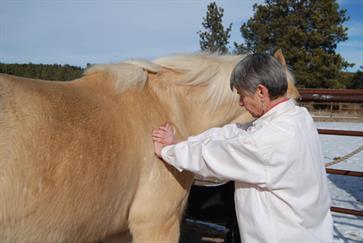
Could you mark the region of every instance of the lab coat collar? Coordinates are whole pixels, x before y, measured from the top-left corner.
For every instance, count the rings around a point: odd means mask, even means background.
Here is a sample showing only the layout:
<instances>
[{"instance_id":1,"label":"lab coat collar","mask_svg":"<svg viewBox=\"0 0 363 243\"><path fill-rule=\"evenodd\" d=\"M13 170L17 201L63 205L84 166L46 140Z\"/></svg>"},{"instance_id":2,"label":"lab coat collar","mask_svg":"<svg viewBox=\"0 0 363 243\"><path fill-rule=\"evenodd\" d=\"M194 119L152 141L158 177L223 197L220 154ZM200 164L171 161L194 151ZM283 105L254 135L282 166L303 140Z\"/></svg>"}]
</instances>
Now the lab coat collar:
<instances>
[{"instance_id":1,"label":"lab coat collar","mask_svg":"<svg viewBox=\"0 0 363 243\"><path fill-rule=\"evenodd\" d=\"M275 118L275 117L279 117L281 114L286 112L294 108L295 106L295 102L294 100L290 98L290 99L277 105L272 108L267 112L259 118L253 122L253 125L256 126L263 123L265 121L271 120Z\"/></svg>"}]
</instances>

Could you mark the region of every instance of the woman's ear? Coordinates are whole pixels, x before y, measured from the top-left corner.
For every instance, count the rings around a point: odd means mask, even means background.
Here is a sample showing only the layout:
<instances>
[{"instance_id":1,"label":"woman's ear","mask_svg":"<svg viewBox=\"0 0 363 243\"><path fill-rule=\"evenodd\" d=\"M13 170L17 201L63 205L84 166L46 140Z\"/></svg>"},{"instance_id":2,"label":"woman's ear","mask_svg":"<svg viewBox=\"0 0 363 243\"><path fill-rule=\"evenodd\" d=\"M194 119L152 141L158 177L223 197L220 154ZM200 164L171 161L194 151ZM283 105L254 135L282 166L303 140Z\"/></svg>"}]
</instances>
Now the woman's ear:
<instances>
[{"instance_id":1,"label":"woman's ear","mask_svg":"<svg viewBox=\"0 0 363 243\"><path fill-rule=\"evenodd\" d=\"M268 98L269 96L269 92L267 88L268 87L263 86L265 85L259 84L257 87L257 94L259 98Z\"/></svg>"}]
</instances>

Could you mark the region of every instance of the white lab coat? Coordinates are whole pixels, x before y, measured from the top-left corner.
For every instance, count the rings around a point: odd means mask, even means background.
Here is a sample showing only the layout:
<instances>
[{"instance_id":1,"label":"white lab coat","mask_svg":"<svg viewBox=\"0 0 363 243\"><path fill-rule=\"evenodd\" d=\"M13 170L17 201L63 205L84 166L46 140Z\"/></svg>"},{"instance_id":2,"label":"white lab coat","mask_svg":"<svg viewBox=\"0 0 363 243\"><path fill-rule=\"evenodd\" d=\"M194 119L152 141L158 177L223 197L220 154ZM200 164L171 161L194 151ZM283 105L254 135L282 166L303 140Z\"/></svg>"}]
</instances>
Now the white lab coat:
<instances>
[{"instance_id":1,"label":"white lab coat","mask_svg":"<svg viewBox=\"0 0 363 243\"><path fill-rule=\"evenodd\" d=\"M311 117L305 108L296 106L292 99L277 105L249 126L243 126L236 124L230 124L220 128L212 128L199 135L190 137L185 141L177 144L164 147L161 152L162 158L168 163L181 170L188 170L205 177L214 177L225 180L235 180L235 198L236 212L242 241L247 243L260 242L332 242L333 238L332 220L330 210L330 199L319 137Z\"/></svg>"}]
</instances>

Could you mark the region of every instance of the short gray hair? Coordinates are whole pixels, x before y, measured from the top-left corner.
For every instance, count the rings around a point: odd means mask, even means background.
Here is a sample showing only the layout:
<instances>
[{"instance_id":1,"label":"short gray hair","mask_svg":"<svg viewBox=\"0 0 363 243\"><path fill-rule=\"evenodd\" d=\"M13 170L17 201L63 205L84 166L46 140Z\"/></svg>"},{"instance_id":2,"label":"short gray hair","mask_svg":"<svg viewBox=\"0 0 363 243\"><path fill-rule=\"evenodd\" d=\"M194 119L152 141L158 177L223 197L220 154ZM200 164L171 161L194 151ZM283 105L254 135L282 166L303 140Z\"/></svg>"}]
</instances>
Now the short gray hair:
<instances>
[{"instance_id":1,"label":"short gray hair","mask_svg":"<svg viewBox=\"0 0 363 243\"><path fill-rule=\"evenodd\" d=\"M269 92L270 99L274 99L284 95L287 91L287 86L288 86L286 73L286 69L280 63L277 59L270 55L264 54L251 54L241 60L234 68L231 75L230 81L230 85L231 89L235 88L250 93L254 93L256 90L258 85L261 84L267 88Z\"/></svg>"}]
</instances>

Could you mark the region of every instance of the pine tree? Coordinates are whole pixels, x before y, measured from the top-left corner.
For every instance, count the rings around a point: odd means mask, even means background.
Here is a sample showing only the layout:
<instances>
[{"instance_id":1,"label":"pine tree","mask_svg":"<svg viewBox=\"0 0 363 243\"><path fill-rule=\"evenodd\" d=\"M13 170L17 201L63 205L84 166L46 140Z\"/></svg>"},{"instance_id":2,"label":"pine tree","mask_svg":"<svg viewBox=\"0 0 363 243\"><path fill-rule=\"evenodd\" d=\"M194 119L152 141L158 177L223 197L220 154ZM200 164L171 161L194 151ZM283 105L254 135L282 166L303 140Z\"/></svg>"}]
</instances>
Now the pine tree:
<instances>
[{"instance_id":1,"label":"pine tree","mask_svg":"<svg viewBox=\"0 0 363 243\"><path fill-rule=\"evenodd\" d=\"M200 47L202 51L206 51L214 53L214 52L223 53L228 53L228 48L227 46L229 42L230 32L231 32L232 24L230 24L228 28L225 29L222 22L223 12L224 12L223 8L217 6L216 2L211 2L208 6L206 17L203 18L202 24L205 30L206 31L198 31L200 38Z\"/></svg>"},{"instance_id":2,"label":"pine tree","mask_svg":"<svg viewBox=\"0 0 363 243\"><path fill-rule=\"evenodd\" d=\"M361 65L360 70L356 71L353 76L349 83L348 82L347 88L354 89L363 89L363 68Z\"/></svg>"},{"instance_id":3,"label":"pine tree","mask_svg":"<svg viewBox=\"0 0 363 243\"><path fill-rule=\"evenodd\" d=\"M335 51L338 43L348 39L347 30L342 24L348 20L345 9L340 9L336 0L265 0L265 4L261 5L255 4L253 8L255 13L254 16L241 26L240 30L245 40L245 45L242 44L243 48L250 49L256 52L263 52L270 51L276 48L281 48L283 51L288 64L291 65L298 85L303 87L332 88L342 87L341 78L342 70L353 65L346 61Z\"/></svg>"}]
</instances>

